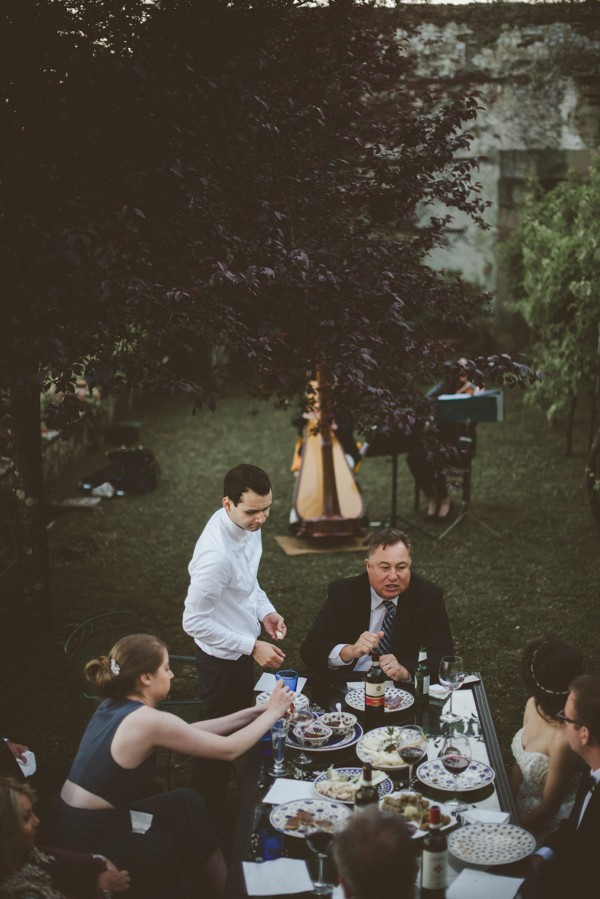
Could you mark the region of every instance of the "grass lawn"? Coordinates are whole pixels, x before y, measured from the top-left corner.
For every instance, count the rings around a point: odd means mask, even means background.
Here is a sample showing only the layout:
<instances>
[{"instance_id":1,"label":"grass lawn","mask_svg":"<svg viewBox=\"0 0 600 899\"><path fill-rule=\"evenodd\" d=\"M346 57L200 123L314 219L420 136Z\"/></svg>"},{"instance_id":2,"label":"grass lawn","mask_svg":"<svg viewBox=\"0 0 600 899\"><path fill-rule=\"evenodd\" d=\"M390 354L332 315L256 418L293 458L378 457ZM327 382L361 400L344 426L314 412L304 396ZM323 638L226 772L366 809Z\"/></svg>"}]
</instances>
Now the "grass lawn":
<instances>
[{"instance_id":1,"label":"grass lawn","mask_svg":"<svg viewBox=\"0 0 600 899\"><path fill-rule=\"evenodd\" d=\"M142 422L142 443L154 452L160 464L160 488L150 495L105 501L97 511L72 513L59 519L49 531L56 629L41 639L26 639L36 663L18 666L25 654L19 647L10 664L16 690L4 702L3 726L34 748L40 763L40 784L50 789L64 777L90 712L65 675L62 651L64 639L80 621L106 610L126 608L138 615L140 629L163 636L173 652L192 653L194 644L181 630L181 613L188 582L187 567L198 533L221 501L223 473L242 460L266 468L275 488L271 516L264 530L260 581L289 626L284 648L290 666L300 665L299 646L330 580L362 571L362 554L340 553L286 557L273 537L286 534L294 478L289 471L295 437L290 414L233 393L223 400L216 412L192 416L188 405L179 399L147 398L132 414ZM581 420L573 457L564 458L562 432L550 429L540 413L522 405L520 393L505 392L505 423L480 425L473 481L473 518L468 518L440 544L407 527L412 537L414 569L443 585L457 649L464 656L468 670L482 671L498 735L508 763L510 741L521 720L525 696L518 672L521 649L540 632L553 632L581 646L590 672L600 674L597 646L600 629L600 531L594 526L583 487L586 421ZM370 520L380 520L389 512L391 468L385 457L364 460L359 476ZM57 489L62 496L77 495L77 479L106 463L102 451L70 469ZM399 467L399 515L412 517L413 486L402 456ZM479 517L502 535L500 540L476 524ZM0 586L10 588L8 575Z\"/></svg>"}]
</instances>

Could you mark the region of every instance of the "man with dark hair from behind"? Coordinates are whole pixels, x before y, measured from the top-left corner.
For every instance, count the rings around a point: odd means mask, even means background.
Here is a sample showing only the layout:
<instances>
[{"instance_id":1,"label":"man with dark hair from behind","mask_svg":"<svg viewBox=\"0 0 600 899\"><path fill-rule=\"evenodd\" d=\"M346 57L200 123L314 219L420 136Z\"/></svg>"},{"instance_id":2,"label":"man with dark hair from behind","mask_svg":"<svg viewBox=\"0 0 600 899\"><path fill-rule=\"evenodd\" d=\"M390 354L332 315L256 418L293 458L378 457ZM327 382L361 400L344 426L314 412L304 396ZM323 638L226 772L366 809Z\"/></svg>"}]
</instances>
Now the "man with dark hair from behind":
<instances>
[{"instance_id":1,"label":"man with dark hair from behind","mask_svg":"<svg viewBox=\"0 0 600 899\"><path fill-rule=\"evenodd\" d=\"M418 866L415 845L403 820L395 813L383 812L376 808L370 808L352 817L347 826L334 837L332 849L345 899L413 899Z\"/></svg>"},{"instance_id":2,"label":"man with dark hair from behind","mask_svg":"<svg viewBox=\"0 0 600 899\"><path fill-rule=\"evenodd\" d=\"M569 745L582 759L588 768L583 776L571 814L534 854L533 863L537 878L537 898L542 899L562 899L574 895L585 897L597 896L600 886L600 786L600 678L582 674L573 681L563 710L555 717L565 725Z\"/></svg>"}]
</instances>

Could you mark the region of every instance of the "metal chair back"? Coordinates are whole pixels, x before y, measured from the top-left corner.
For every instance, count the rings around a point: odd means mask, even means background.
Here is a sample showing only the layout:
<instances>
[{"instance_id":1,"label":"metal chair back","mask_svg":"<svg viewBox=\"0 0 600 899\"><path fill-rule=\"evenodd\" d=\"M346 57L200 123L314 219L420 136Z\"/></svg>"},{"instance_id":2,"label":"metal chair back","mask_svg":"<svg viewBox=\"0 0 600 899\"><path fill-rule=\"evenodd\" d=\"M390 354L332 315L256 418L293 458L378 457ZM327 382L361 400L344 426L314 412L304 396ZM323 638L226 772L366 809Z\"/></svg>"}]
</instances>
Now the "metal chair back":
<instances>
[{"instance_id":1,"label":"metal chair back","mask_svg":"<svg viewBox=\"0 0 600 899\"><path fill-rule=\"evenodd\" d=\"M84 622L75 629L65 642L64 651L73 675L77 678L86 699L95 702L101 701L101 697L94 694L90 685L85 676L85 665L92 659L108 654L110 650L119 639L135 631L135 618L130 612L123 610L100 614Z\"/></svg>"}]
</instances>

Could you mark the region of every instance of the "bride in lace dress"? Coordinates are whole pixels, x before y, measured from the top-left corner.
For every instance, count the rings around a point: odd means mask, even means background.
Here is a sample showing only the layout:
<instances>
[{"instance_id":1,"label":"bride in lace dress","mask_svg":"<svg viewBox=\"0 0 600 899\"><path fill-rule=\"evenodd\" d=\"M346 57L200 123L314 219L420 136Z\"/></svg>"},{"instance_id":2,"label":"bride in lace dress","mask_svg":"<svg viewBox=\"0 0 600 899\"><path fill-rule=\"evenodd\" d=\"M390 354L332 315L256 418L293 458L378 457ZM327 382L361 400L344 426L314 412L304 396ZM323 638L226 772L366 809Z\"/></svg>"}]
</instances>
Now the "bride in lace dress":
<instances>
[{"instance_id":1,"label":"bride in lace dress","mask_svg":"<svg viewBox=\"0 0 600 899\"><path fill-rule=\"evenodd\" d=\"M522 826L534 834L538 842L559 825L561 819L568 817L574 801L579 776L577 755L568 746L564 726L555 720L556 713L563 709L568 693L569 683L584 670L581 653L556 636L542 636L534 640L524 650L521 666L521 675L531 695L525 707L522 727L513 738L512 749L515 760L510 776L511 789L516 801Z\"/></svg>"}]
</instances>

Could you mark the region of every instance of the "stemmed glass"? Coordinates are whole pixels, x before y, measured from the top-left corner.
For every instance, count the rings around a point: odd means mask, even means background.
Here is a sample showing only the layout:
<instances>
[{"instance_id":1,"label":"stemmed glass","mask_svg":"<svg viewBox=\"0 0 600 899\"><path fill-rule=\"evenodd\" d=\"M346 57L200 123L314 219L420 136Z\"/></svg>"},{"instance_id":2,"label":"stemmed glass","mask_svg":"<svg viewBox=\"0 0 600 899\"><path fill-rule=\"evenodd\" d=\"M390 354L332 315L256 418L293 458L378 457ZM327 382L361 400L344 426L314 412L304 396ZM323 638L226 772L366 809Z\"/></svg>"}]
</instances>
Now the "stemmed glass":
<instances>
[{"instance_id":1,"label":"stemmed glass","mask_svg":"<svg viewBox=\"0 0 600 899\"><path fill-rule=\"evenodd\" d=\"M409 790L416 785L417 779L413 777L413 767L423 761L427 754L427 738L422 728L416 725L407 725L400 728L398 752L403 761L409 766L408 781Z\"/></svg>"},{"instance_id":2,"label":"stemmed glass","mask_svg":"<svg viewBox=\"0 0 600 899\"><path fill-rule=\"evenodd\" d=\"M288 772L287 768L284 762L284 748L290 726L290 721L283 717L273 723L271 727L271 734L273 750L273 766L269 769L268 773L274 777L284 777Z\"/></svg>"},{"instance_id":3,"label":"stemmed glass","mask_svg":"<svg viewBox=\"0 0 600 899\"><path fill-rule=\"evenodd\" d=\"M327 894L331 893L334 888L334 885L324 880L324 864L325 860L328 856L328 850L334 835L335 825L331 822L327 822L328 826L326 830L325 827L317 825L309 825L305 832L306 841L309 849L317 855L318 859L318 864L317 879L313 881L313 892L318 895Z\"/></svg>"},{"instance_id":4,"label":"stemmed glass","mask_svg":"<svg viewBox=\"0 0 600 899\"><path fill-rule=\"evenodd\" d=\"M448 711L440 716L440 721L447 723L455 723L461 720L459 715L453 713L452 706L453 694L455 690L459 689L465 678L465 674L462 657L453 656L444 656L440 663L438 676L440 684L450 691L450 702Z\"/></svg>"},{"instance_id":5,"label":"stemmed glass","mask_svg":"<svg viewBox=\"0 0 600 899\"><path fill-rule=\"evenodd\" d=\"M300 769L301 780L304 776L303 768L308 768L312 763L312 761L305 751L305 734L317 716L313 711L308 708L296 709L292 712L292 727L300 745L301 751L297 759L295 760Z\"/></svg>"},{"instance_id":6,"label":"stemmed glass","mask_svg":"<svg viewBox=\"0 0 600 899\"><path fill-rule=\"evenodd\" d=\"M466 804L457 798L459 775L467 769L471 760L471 748L469 739L461 734L454 733L446 736L442 744L439 757L446 771L454 776L454 795L448 806L454 814L463 811L467 808Z\"/></svg>"}]
</instances>

